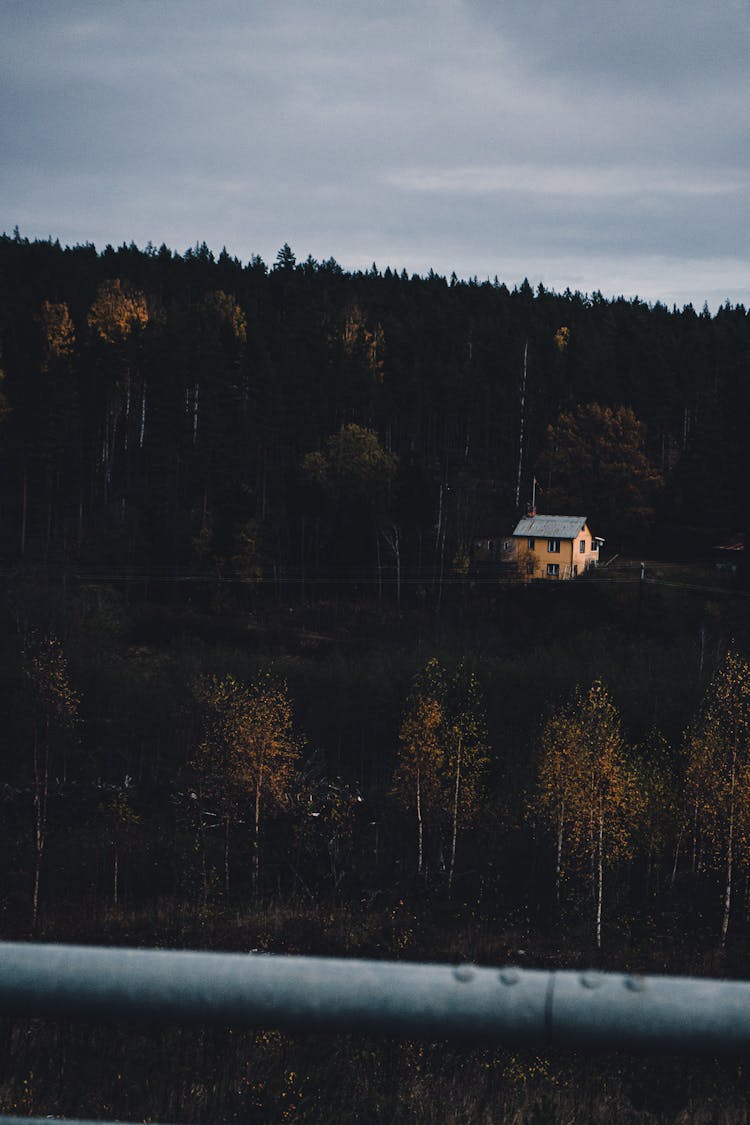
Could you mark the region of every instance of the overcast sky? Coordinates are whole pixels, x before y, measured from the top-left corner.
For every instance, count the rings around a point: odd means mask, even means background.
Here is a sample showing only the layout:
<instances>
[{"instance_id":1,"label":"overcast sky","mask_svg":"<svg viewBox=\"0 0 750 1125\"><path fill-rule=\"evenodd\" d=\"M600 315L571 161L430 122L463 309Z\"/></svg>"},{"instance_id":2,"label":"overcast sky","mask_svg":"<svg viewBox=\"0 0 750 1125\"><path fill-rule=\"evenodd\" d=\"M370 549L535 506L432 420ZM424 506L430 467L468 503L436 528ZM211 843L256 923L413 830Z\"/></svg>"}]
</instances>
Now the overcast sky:
<instances>
[{"instance_id":1,"label":"overcast sky","mask_svg":"<svg viewBox=\"0 0 750 1125\"><path fill-rule=\"evenodd\" d=\"M714 308L725 299L750 305L750 0L261 0L0 0L0 229L67 242L162 244L181 251L201 240L246 260L255 252L271 262L285 241L300 258L335 258L347 268L377 266L502 280L625 295Z\"/></svg>"}]
</instances>

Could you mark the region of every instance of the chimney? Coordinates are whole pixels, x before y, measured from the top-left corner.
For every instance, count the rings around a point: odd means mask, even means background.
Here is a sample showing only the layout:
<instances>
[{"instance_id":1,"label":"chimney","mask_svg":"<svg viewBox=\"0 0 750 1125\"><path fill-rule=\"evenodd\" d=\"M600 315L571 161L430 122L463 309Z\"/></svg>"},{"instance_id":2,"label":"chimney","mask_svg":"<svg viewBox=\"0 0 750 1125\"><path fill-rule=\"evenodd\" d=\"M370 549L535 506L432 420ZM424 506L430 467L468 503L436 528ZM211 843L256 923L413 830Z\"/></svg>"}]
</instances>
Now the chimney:
<instances>
[{"instance_id":1,"label":"chimney","mask_svg":"<svg viewBox=\"0 0 750 1125\"><path fill-rule=\"evenodd\" d=\"M527 509L527 518L534 518L536 515L536 490L537 482L534 475L532 486L532 497L531 502Z\"/></svg>"}]
</instances>

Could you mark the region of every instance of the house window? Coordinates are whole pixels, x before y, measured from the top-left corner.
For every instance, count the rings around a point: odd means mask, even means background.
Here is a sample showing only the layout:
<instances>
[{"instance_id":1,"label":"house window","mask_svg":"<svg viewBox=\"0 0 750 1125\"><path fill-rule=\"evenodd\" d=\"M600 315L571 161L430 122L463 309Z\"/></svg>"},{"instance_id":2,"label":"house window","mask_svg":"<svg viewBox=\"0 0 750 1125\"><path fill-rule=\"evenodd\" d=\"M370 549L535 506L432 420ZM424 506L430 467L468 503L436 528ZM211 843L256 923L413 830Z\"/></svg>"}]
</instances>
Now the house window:
<instances>
[{"instance_id":1,"label":"house window","mask_svg":"<svg viewBox=\"0 0 750 1125\"><path fill-rule=\"evenodd\" d=\"M581 554L585 553L586 549L586 544L585 539L581 539L579 542L579 550Z\"/></svg>"},{"instance_id":2,"label":"house window","mask_svg":"<svg viewBox=\"0 0 750 1125\"><path fill-rule=\"evenodd\" d=\"M529 536L528 541L528 549L533 551L535 548L535 538Z\"/></svg>"},{"instance_id":3,"label":"house window","mask_svg":"<svg viewBox=\"0 0 750 1125\"><path fill-rule=\"evenodd\" d=\"M596 552L598 549L598 544L596 540L593 540L592 543L591 548L592 552Z\"/></svg>"},{"instance_id":4,"label":"house window","mask_svg":"<svg viewBox=\"0 0 750 1125\"><path fill-rule=\"evenodd\" d=\"M526 573L533 577L535 568L533 561L529 560L526 564Z\"/></svg>"},{"instance_id":5,"label":"house window","mask_svg":"<svg viewBox=\"0 0 750 1125\"><path fill-rule=\"evenodd\" d=\"M552 577L559 577L559 564L553 563L548 563L546 570L547 576Z\"/></svg>"},{"instance_id":6,"label":"house window","mask_svg":"<svg viewBox=\"0 0 750 1125\"><path fill-rule=\"evenodd\" d=\"M547 547L548 553L560 553L560 539L548 539L548 545Z\"/></svg>"},{"instance_id":7,"label":"house window","mask_svg":"<svg viewBox=\"0 0 750 1125\"><path fill-rule=\"evenodd\" d=\"M512 547L511 541L507 540L503 542L502 548L503 552L507 552L511 550L511 545Z\"/></svg>"}]
</instances>

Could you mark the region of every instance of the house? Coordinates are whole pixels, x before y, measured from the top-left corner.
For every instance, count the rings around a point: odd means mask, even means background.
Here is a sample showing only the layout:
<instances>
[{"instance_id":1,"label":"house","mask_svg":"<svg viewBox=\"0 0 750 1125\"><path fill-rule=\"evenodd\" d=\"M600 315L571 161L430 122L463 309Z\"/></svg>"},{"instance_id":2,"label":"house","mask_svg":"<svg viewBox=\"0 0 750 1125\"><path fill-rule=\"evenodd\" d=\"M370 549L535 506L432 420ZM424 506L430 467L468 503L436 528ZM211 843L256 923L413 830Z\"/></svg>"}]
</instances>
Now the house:
<instances>
[{"instance_id":1,"label":"house","mask_svg":"<svg viewBox=\"0 0 750 1125\"><path fill-rule=\"evenodd\" d=\"M525 578L560 579L574 578L597 564L604 540L591 534L585 516L557 516L537 514L532 509L527 516L520 520L510 538L503 543L503 555L506 561L513 561L520 576Z\"/></svg>"},{"instance_id":2,"label":"house","mask_svg":"<svg viewBox=\"0 0 750 1125\"><path fill-rule=\"evenodd\" d=\"M714 547L713 551L716 568L725 571L736 574L744 562L745 546L745 537L742 533L733 536L723 543Z\"/></svg>"}]
</instances>

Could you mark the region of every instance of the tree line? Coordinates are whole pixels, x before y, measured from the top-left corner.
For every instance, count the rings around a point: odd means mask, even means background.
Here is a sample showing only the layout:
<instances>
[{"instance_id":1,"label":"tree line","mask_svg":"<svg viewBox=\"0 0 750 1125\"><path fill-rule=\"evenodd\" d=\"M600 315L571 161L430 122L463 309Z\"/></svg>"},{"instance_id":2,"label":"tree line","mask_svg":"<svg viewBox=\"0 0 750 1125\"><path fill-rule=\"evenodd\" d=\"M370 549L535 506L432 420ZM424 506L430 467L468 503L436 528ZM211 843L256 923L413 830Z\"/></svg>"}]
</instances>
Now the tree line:
<instances>
[{"instance_id":1,"label":"tree line","mask_svg":"<svg viewBox=\"0 0 750 1125\"><path fill-rule=\"evenodd\" d=\"M181 255L162 248L73 246L28 240L18 235L0 237L0 427L2 554L7 563L102 564L216 572L250 581L274 573L308 575L462 573L476 535L506 533L531 494L534 477L541 509L586 513L614 549L675 541L675 528L744 530L747 447L742 420L748 415L750 324L745 307L726 304L715 312L538 288L381 270L346 272L333 260L298 262L287 245L270 267L256 256L247 263L200 245Z\"/></svg>"},{"instance_id":2,"label":"tree line","mask_svg":"<svg viewBox=\"0 0 750 1125\"><path fill-rule=\"evenodd\" d=\"M416 668L394 702L393 744L379 748L386 764L379 787L331 772L302 729L285 676L263 660L250 672L209 671L203 663L168 710L176 746L150 784L127 773L117 779L117 735L109 731L109 745L98 747L96 711L76 685L60 639L29 633L23 646L16 714L7 716L17 751L4 767L5 910L36 932L45 902L94 894L112 906L162 894L193 909L301 894L306 901L357 901L394 895L474 902L491 912L503 908L497 894L558 915L585 912L584 939L601 948L604 933L636 902L666 909L683 894L701 899L717 944L724 947L732 921L744 933L750 889L750 664L734 643L726 649L682 733L670 740L653 727L639 740L627 739L616 703L601 677L549 705L531 728L525 784L511 794L508 731L490 732L487 716L488 681L466 659L448 664L433 656ZM165 658L146 651L148 689L163 699L175 675ZM151 730L151 754L158 751L159 734ZM120 658L119 678L124 689L127 676ZM519 866L518 840L526 857Z\"/></svg>"}]
</instances>

